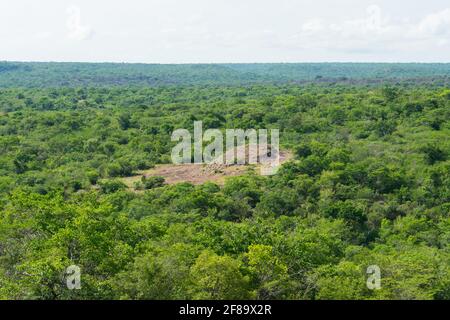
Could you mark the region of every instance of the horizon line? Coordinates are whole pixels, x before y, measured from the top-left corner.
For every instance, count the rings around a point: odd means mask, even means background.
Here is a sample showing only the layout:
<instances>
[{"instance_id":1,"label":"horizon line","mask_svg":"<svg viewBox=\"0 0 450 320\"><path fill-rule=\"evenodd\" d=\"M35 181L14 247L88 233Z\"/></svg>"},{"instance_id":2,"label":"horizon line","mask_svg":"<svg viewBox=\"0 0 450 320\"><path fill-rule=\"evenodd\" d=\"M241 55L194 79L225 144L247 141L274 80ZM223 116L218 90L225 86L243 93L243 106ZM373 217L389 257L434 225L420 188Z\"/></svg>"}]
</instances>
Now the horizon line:
<instances>
[{"instance_id":1,"label":"horizon line","mask_svg":"<svg viewBox=\"0 0 450 320\"><path fill-rule=\"evenodd\" d=\"M446 62L438 61L429 62L421 61L400 61L396 62L390 61L309 61L287 62L277 61L279 62L208 62L150 62L108 61L71 61L49 60L0 60L0 62L13 63L69 63L92 64L133 64L156 65L215 65L238 64L450 64L450 61Z\"/></svg>"}]
</instances>

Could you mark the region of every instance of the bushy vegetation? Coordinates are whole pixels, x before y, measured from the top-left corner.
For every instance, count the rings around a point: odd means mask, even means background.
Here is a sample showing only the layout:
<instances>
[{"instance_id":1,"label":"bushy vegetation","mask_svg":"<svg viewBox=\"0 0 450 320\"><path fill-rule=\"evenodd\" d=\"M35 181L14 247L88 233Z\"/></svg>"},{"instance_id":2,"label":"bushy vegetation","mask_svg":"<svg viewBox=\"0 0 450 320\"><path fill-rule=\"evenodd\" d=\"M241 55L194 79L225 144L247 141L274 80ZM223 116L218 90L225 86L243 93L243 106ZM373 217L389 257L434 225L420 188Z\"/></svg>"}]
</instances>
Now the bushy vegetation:
<instances>
[{"instance_id":1,"label":"bushy vegetation","mask_svg":"<svg viewBox=\"0 0 450 320\"><path fill-rule=\"evenodd\" d=\"M116 86L149 86L210 85L237 85L317 82L324 83L366 83L371 84L389 81L394 83L398 81L418 83L416 82L441 84L449 82L450 63L435 63L431 64L415 63L297 63L275 64L266 63L252 64L187 64L177 65L114 63L36 63L0 62L0 88L23 87L68 87L91 86L103 87Z\"/></svg>"},{"instance_id":2,"label":"bushy vegetation","mask_svg":"<svg viewBox=\"0 0 450 320\"><path fill-rule=\"evenodd\" d=\"M258 84L243 86L216 86L106 87L12 88L0 91L0 299L389 299L450 299L450 92L449 87L409 83L404 85L374 86L331 84ZM140 193L127 189L120 179L157 164L170 162L171 132L179 127L191 129L194 120L202 120L208 128L279 128L282 146L295 152L295 159L285 164L276 176L262 177L252 173L228 179L223 187L210 183L196 186L186 183L168 185L159 177L142 179ZM63 279L65 268L77 264L82 270L82 290L68 290ZM382 273L381 290L369 290L366 285L366 267L378 264Z\"/></svg>"}]
</instances>

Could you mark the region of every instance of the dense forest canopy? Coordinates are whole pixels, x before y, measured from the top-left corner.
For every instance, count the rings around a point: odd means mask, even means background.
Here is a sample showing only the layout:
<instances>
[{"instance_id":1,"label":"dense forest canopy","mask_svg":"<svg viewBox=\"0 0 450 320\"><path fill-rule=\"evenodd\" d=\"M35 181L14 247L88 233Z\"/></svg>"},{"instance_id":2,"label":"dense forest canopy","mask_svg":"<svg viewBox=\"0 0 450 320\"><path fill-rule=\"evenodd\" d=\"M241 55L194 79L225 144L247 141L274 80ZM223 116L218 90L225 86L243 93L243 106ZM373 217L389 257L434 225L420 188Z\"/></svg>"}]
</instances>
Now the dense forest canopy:
<instances>
[{"instance_id":1,"label":"dense forest canopy","mask_svg":"<svg viewBox=\"0 0 450 320\"><path fill-rule=\"evenodd\" d=\"M322 82L358 82L373 83L403 81L410 79L429 83L435 81L448 83L450 71L450 63L435 63L431 64L417 63L310 63L260 64L183 64L179 65L114 63L40 63L0 62L0 88L11 87L31 87L124 86L149 86L184 85L233 85L267 83L265 84L286 83Z\"/></svg>"},{"instance_id":2,"label":"dense forest canopy","mask_svg":"<svg viewBox=\"0 0 450 320\"><path fill-rule=\"evenodd\" d=\"M20 63L0 62L0 251L0 299L436 299L450 299L450 90L449 86L450 64L305 64L171 65L43 63ZM295 158L282 166L278 174L266 178L251 172L227 179L223 186L212 183L197 185L186 183L167 185L162 178L143 182L143 190L137 192L124 184L122 180L137 171L170 162L171 134L177 128L191 129L195 120L202 120L205 128L279 128L282 148L292 150ZM79 266L82 273L82 290L67 290L63 272L71 265ZM367 266L376 265L381 269L381 290L371 290L366 286ZM323 81L345 77L346 81Z\"/></svg>"}]
</instances>

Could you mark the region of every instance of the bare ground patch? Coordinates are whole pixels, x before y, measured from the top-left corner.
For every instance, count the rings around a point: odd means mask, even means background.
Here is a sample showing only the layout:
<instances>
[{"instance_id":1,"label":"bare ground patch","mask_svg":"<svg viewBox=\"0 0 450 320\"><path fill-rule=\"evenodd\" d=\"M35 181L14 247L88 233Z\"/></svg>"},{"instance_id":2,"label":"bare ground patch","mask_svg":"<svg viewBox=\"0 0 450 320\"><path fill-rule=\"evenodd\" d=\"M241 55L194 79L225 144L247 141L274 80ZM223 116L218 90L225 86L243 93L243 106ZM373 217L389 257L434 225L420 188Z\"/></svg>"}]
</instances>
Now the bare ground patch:
<instances>
[{"instance_id":1,"label":"bare ground patch","mask_svg":"<svg viewBox=\"0 0 450 320\"><path fill-rule=\"evenodd\" d=\"M123 178L122 181L130 188L134 189L134 183L141 180L142 176L148 177L157 176L164 177L167 184L174 184L184 182L188 182L197 185L207 182L212 182L223 185L227 177L239 176L244 174L249 171L259 172L259 165L225 165L203 164L161 164L152 169L140 171L134 176ZM280 164L284 163L292 159L294 155L289 151L280 151Z\"/></svg>"}]
</instances>

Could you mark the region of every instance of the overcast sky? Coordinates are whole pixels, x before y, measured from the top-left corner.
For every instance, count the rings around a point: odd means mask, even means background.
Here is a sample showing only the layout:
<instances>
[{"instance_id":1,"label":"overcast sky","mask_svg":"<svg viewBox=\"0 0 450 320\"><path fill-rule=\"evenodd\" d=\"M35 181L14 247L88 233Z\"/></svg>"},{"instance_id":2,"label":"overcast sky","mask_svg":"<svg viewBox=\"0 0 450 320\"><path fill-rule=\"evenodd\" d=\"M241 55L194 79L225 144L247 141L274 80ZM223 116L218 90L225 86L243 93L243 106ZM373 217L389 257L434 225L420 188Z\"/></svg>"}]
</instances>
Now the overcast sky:
<instances>
[{"instance_id":1,"label":"overcast sky","mask_svg":"<svg viewBox=\"0 0 450 320\"><path fill-rule=\"evenodd\" d=\"M178 63L217 62L317 62L326 61L413 62L450 62L450 0L264 0L94 0L0 0L0 60L25 61L60 61Z\"/></svg>"}]
</instances>

